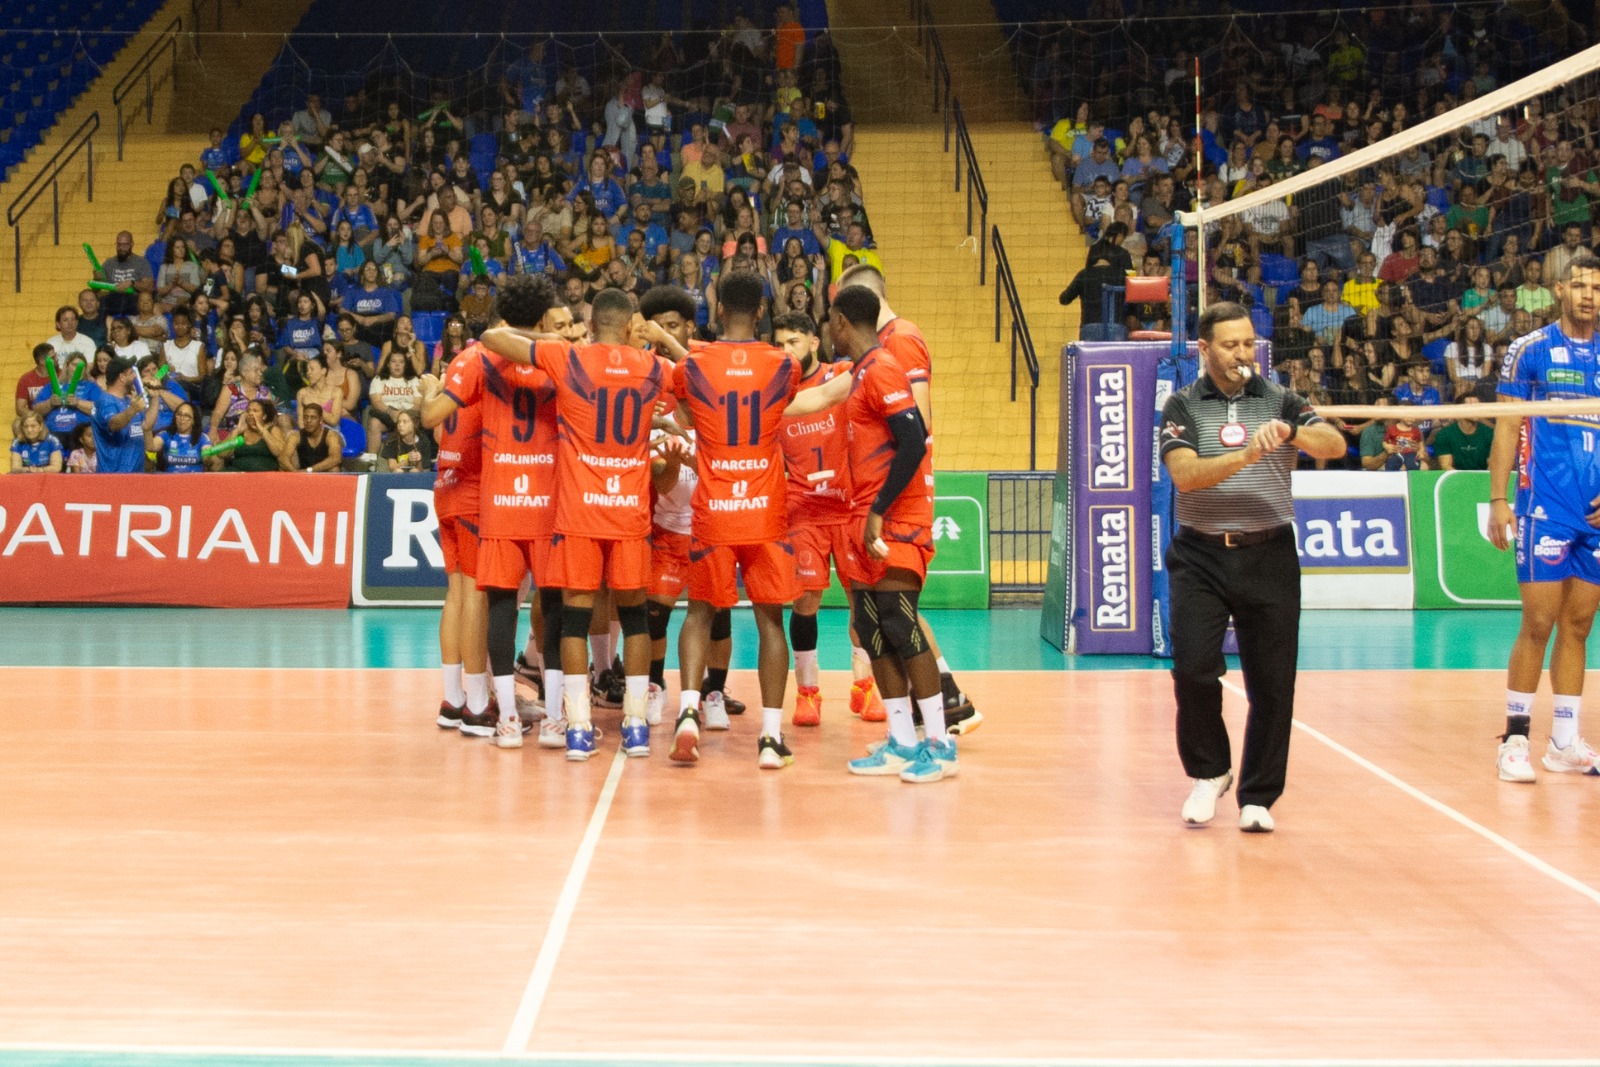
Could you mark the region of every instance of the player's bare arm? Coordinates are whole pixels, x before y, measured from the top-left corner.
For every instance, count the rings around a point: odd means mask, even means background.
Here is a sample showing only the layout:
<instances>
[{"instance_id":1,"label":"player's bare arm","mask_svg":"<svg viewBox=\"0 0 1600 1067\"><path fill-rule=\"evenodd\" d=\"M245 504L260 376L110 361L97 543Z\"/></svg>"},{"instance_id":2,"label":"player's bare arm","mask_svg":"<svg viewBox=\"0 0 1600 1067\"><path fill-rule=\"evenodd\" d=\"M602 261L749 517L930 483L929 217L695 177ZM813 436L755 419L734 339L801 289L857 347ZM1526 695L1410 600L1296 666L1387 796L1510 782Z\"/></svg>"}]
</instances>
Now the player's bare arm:
<instances>
[{"instance_id":1,"label":"player's bare arm","mask_svg":"<svg viewBox=\"0 0 1600 1067\"><path fill-rule=\"evenodd\" d=\"M844 402L848 398L853 378L848 375L842 375L816 387L800 391L784 410L785 416L793 417L815 414Z\"/></svg>"},{"instance_id":2,"label":"player's bare arm","mask_svg":"<svg viewBox=\"0 0 1600 1067\"><path fill-rule=\"evenodd\" d=\"M565 338L557 334L543 333L503 326L497 326L486 331L478 340L485 348L506 359L523 364L532 364L535 344L540 341L552 341L567 343Z\"/></svg>"},{"instance_id":3,"label":"player's bare arm","mask_svg":"<svg viewBox=\"0 0 1600 1067\"><path fill-rule=\"evenodd\" d=\"M455 400L444 393L442 383L437 375L428 374L421 377L423 391L421 421L424 428L431 430L439 426L457 410L459 406Z\"/></svg>"}]
</instances>

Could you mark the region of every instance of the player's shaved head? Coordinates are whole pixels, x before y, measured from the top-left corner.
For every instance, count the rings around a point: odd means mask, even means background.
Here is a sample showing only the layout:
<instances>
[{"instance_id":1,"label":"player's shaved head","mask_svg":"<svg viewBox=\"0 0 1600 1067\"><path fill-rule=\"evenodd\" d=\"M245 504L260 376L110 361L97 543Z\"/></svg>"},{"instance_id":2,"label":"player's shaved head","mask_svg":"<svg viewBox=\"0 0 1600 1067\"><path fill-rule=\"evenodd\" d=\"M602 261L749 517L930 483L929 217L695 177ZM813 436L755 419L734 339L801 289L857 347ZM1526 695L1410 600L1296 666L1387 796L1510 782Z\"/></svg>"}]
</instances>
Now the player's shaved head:
<instances>
[{"instance_id":1,"label":"player's shaved head","mask_svg":"<svg viewBox=\"0 0 1600 1067\"><path fill-rule=\"evenodd\" d=\"M592 320L597 331L603 329L609 331L623 329L627 326L633 315L633 303L628 294L619 289L605 289L596 295L592 304Z\"/></svg>"},{"instance_id":2,"label":"player's shaved head","mask_svg":"<svg viewBox=\"0 0 1600 1067\"><path fill-rule=\"evenodd\" d=\"M531 329L536 327L559 298L551 280L543 274L523 274L501 279L495 311L510 327Z\"/></svg>"},{"instance_id":3,"label":"player's shaved head","mask_svg":"<svg viewBox=\"0 0 1600 1067\"><path fill-rule=\"evenodd\" d=\"M839 290L834 300L833 309L847 322L854 327L875 331L881 305L878 296L867 287L862 285L850 285Z\"/></svg>"},{"instance_id":4,"label":"player's shaved head","mask_svg":"<svg viewBox=\"0 0 1600 1067\"><path fill-rule=\"evenodd\" d=\"M764 294L763 284L759 276L749 271L731 271L722 277L718 290L718 300L724 311L733 315L754 318L759 315L761 302Z\"/></svg>"},{"instance_id":5,"label":"player's shaved head","mask_svg":"<svg viewBox=\"0 0 1600 1067\"><path fill-rule=\"evenodd\" d=\"M682 319L691 322L695 321L697 309L693 300L681 287L670 285L657 285L646 291L640 300L639 312L645 319L650 320L669 312L677 312Z\"/></svg>"},{"instance_id":6,"label":"player's shaved head","mask_svg":"<svg viewBox=\"0 0 1600 1067\"><path fill-rule=\"evenodd\" d=\"M851 286L862 286L869 289L882 300L886 293L886 283L883 274L875 267L869 264L858 264L843 271L839 277L838 284L841 289Z\"/></svg>"}]
</instances>

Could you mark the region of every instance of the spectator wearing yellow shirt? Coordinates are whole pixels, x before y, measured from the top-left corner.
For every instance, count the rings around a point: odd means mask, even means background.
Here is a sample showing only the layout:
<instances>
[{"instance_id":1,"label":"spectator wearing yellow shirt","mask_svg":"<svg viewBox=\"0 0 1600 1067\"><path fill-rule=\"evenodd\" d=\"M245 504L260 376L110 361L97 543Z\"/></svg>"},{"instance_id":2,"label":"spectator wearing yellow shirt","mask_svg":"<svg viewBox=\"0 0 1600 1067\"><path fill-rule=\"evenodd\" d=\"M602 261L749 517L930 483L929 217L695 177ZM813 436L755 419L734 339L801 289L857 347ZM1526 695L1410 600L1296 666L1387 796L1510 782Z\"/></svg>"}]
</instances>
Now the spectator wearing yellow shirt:
<instances>
[{"instance_id":1,"label":"spectator wearing yellow shirt","mask_svg":"<svg viewBox=\"0 0 1600 1067\"><path fill-rule=\"evenodd\" d=\"M720 152L716 145L707 142L702 148L700 159L696 162L686 162L681 173L680 181L686 179L692 181L695 187L695 202L706 205L719 201L725 190L725 173L720 161Z\"/></svg>"},{"instance_id":2,"label":"spectator wearing yellow shirt","mask_svg":"<svg viewBox=\"0 0 1600 1067\"><path fill-rule=\"evenodd\" d=\"M869 265L884 274L883 261L874 250L866 247L866 231L860 223L852 223L846 228L844 240L835 237L830 239L827 250L830 269L830 281L837 282L842 272L848 267L860 264ZM854 262L845 262L853 257Z\"/></svg>"},{"instance_id":3,"label":"spectator wearing yellow shirt","mask_svg":"<svg viewBox=\"0 0 1600 1067\"><path fill-rule=\"evenodd\" d=\"M1079 104L1072 118L1062 118L1054 124L1046 140L1046 146L1053 174L1059 183L1065 184L1069 169L1075 165L1074 154L1074 145L1078 137L1087 137L1089 132L1089 106L1087 101Z\"/></svg>"},{"instance_id":4,"label":"spectator wearing yellow shirt","mask_svg":"<svg viewBox=\"0 0 1600 1067\"><path fill-rule=\"evenodd\" d=\"M1375 275L1377 264L1375 256L1369 252L1362 252L1358 257L1355 275L1345 282L1341 294L1343 302L1363 315L1378 308L1379 304L1377 291L1380 281Z\"/></svg>"}]
</instances>

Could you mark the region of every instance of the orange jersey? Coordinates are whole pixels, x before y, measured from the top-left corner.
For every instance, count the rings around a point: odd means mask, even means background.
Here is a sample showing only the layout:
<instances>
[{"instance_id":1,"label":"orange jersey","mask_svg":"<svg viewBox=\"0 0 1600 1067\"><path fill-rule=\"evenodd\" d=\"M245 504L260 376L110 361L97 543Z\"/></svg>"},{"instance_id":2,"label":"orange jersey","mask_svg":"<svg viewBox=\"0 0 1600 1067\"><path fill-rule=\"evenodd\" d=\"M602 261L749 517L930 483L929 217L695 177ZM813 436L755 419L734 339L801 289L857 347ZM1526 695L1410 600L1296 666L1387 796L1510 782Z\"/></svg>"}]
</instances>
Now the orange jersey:
<instances>
[{"instance_id":1,"label":"orange jersey","mask_svg":"<svg viewBox=\"0 0 1600 1067\"><path fill-rule=\"evenodd\" d=\"M524 541L546 538L553 532L556 436L556 393L550 377L536 367L515 363L474 344L449 364L444 391L464 410L478 407L481 424L481 456L479 532L481 537Z\"/></svg>"},{"instance_id":2,"label":"orange jersey","mask_svg":"<svg viewBox=\"0 0 1600 1067\"><path fill-rule=\"evenodd\" d=\"M878 333L879 343L897 360L909 381L931 383L931 356L925 339L919 328L904 318L896 317L883 326Z\"/></svg>"},{"instance_id":3,"label":"orange jersey","mask_svg":"<svg viewBox=\"0 0 1600 1067\"><path fill-rule=\"evenodd\" d=\"M436 433L438 447L434 499L435 512L439 518L468 517L475 519L479 515L480 483L482 468L482 428L481 405L460 407L445 420ZM482 348L474 342L458 353L444 373L446 379L465 361L481 359Z\"/></svg>"},{"instance_id":4,"label":"orange jersey","mask_svg":"<svg viewBox=\"0 0 1600 1067\"><path fill-rule=\"evenodd\" d=\"M704 543L738 545L778 541L788 533L783 452L779 443L783 410L798 391L801 366L782 350L758 341L712 343L692 352L674 368L674 391L687 404L696 429L699 481L693 498L694 536Z\"/></svg>"},{"instance_id":5,"label":"orange jersey","mask_svg":"<svg viewBox=\"0 0 1600 1067\"><path fill-rule=\"evenodd\" d=\"M877 346L855 365L850 395L845 406L849 432L849 451L854 507L858 512L868 511L883 487L894 455L895 443L886 420L916 407L905 371L887 350ZM885 518L930 529L933 521L933 479L931 453L925 453L917 474L885 512Z\"/></svg>"},{"instance_id":6,"label":"orange jersey","mask_svg":"<svg viewBox=\"0 0 1600 1067\"><path fill-rule=\"evenodd\" d=\"M656 403L664 389L673 365L662 357L625 345L594 343L577 348L540 344L535 364L555 381L559 427L555 531L598 540L642 539L650 533L650 427Z\"/></svg>"},{"instance_id":7,"label":"orange jersey","mask_svg":"<svg viewBox=\"0 0 1600 1067\"><path fill-rule=\"evenodd\" d=\"M781 425L781 443L787 467L787 506L790 527L831 525L848 521L851 513L851 488L847 432L841 432L845 425L845 415L841 409L835 408L815 415L783 418ZM818 386L837 377L852 373L849 361L838 361L831 364L820 363L799 382L802 390Z\"/></svg>"}]
</instances>

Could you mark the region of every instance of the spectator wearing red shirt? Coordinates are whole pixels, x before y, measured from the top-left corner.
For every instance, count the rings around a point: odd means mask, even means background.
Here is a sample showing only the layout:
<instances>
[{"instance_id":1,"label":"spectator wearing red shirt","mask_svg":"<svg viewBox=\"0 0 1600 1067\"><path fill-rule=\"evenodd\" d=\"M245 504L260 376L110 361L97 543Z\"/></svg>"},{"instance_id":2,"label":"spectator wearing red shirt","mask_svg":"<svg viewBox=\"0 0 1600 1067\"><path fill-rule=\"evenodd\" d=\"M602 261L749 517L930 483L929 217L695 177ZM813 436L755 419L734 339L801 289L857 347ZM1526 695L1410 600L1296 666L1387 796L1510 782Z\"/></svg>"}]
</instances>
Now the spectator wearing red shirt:
<instances>
[{"instance_id":1,"label":"spectator wearing red shirt","mask_svg":"<svg viewBox=\"0 0 1600 1067\"><path fill-rule=\"evenodd\" d=\"M20 433L21 421L50 390L50 381L45 363L54 356L54 350L50 344L42 343L33 348L34 367L20 377L15 391L15 416L12 426L12 437L17 438Z\"/></svg>"}]
</instances>

